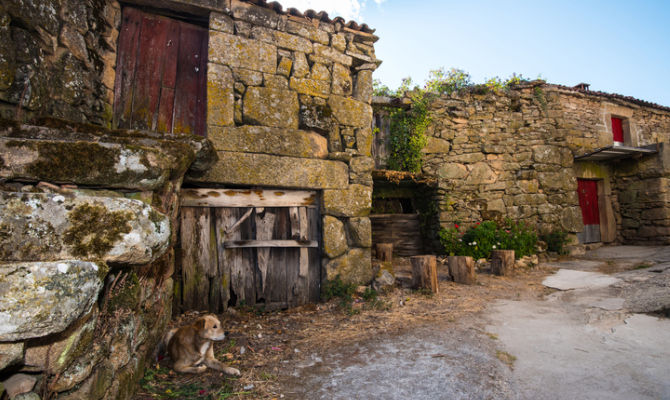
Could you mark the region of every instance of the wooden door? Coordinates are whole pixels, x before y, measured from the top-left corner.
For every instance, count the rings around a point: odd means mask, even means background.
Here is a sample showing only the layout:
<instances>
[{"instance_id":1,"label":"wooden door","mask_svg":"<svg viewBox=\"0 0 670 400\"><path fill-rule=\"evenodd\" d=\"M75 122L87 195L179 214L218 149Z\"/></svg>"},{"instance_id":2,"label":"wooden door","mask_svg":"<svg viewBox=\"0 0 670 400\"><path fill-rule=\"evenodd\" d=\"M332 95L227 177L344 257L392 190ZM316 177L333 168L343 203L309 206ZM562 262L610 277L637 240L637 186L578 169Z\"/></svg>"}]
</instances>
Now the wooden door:
<instances>
[{"instance_id":1,"label":"wooden door","mask_svg":"<svg viewBox=\"0 0 670 400\"><path fill-rule=\"evenodd\" d=\"M620 144L624 143L623 120L620 118L616 117L612 117L611 119L613 138L613 142Z\"/></svg>"},{"instance_id":2,"label":"wooden door","mask_svg":"<svg viewBox=\"0 0 670 400\"><path fill-rule=\"evenodd\" d=\"M117 51L114 110L114 124L117 128L150 130L159 132L190 133L204 136L206 132L206 79L208 32L205 28L177 20L151 14L129 7L124 7Z\"/></svg>"},{"instance_id":3,"label":"wooden door","mask_svg":"<svg viewBox=\"0 0 670 400\"><path fill-rule=\"evenodd\" d=\"M598 188L596 180L592 180L578 179L578 194L584 225L584 231L582 235L582 243L601 242L600 231L600 213L598 203Z\"/></svg>"},{"instance_id":4,"label":"wooden door","mask_svg":"<svg viewBox=\"0 0 670 400\"><path fill-rule=\"evenodd\" d=\"M177 310L208 310L212 312L222 312L229 305L254 305L261 304L267 309L287 308L318 301L320 292L319 215L315 192L299 191L273 191L187 189L182 192L180 239L180 252L176 283L178 288L175 305Z\"/></svg>"}]
</instances>

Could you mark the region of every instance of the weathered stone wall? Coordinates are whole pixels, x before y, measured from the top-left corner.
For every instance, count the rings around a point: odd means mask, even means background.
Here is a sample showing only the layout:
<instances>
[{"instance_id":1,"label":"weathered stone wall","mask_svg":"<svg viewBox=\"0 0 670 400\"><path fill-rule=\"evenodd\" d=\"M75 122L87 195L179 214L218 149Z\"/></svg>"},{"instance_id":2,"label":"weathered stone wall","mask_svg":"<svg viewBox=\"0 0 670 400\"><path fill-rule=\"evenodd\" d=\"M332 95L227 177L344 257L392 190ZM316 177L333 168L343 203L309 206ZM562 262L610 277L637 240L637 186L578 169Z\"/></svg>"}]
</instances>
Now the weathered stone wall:
<instances>
[{"instance_id":1,"label":"weathered stone wall","mask_svg":"<svg viewBox=\"0 0 670 400\"><path fill-rule=\"evenodd\" d=\"M22 119L35 115L46 115L75 121L106 125L111 123L118 28L120 21L120 5L114 0L4 0L0 2L0 103L0 116L9 119Z\"/></svg>"},{"instance_id":2,"label":"weathered stone wall","mask_svg":"<svg viewBox=\"0 0 670 400\"><path fill-rule=\"evenodd\" d=\"M494 91L483 89L458 92L436 98L430 105L431 123L427 131L428 143L424 150L424 173L438 177L441 226L450 226L454 223L469 225L482 220L507 218L526 221L538 227L540 231L563 230L574 234L582 230L576 178L597 179L602 182L599 202L602 222L611 224L612 234L603 240L630 243L669 243L670 205L668 201L667 179L669 175L667 147L660 146L660 153L626 160L593 162L573 161L575 157L613 144L610 117L617 116L625 119L625 146L641 147L670 141L670 112L602 95L590 95L539 82L534 82L507 90Z\"/></svg>"},{"instance_id":3,"label":"weathered stone wall","mask_svg":"<svg viewBox=\"0 0 670 400\"><path fill-rule=\"evenodd\" d=\"M346 281L365 283L373 278L370 263L371 231L368 215L371 207L372 168L371 147L372 142L371 117L372 72L378 65L374 52L375 36L346 28L339 22L325 22L285 15L246 2L232 1L230 8L210 15L208 82L208 135L219 155L219 162L207 174L190 180L201 184L313 189L321 190L324 278L331 279L338 274Z\"/></svg>"},{"instance_id":4,"label":"weathered stone wall","mask_svg":"<svg viewBox=\"0 0 670 400\"><path fill-rule=\"evenodd\" d=\"M670 244L670 199L667 186L670 175L670 156L667 149L670 138L670 111L642 106L614 98L597 97L562 89L556 89L564 111L562 123L569 133L568 142L575 155L581 155L600 148L612 145L611 115L624 118L625 144L634 147L652 146L660 142L659 154L630 159L596 163L590 162L576 162L575 169L576 178L602 179L606 197L605 206L612 206L616 229L616 241L624 243Z\"/></svg>"},{"instance_id":5,"label":"weathered stone wall","mask_svg":"<svg viewBox=\"0 0 670 400\"><path fill-rule=\"evenodd\" d=\"M573 233L583 229L576 190L576 180L572 172L573 155L568 146L568 131L560 125L561 107L556 94L539 87L529 87L507 92L484 91L480 94L468 90L435 99L430 106L431 123L428 129L428 143L424 150L424 172L437 177L440 197L440 222L444 227L457 223L467 225L484 220L499 220L507 217L513 220L528 222L545 230L558 228Z\"/></svg>"},{"instance_id":6,"label":"weathered stone wall","mask_svg":"<svg viewBox=\"0 0 670 400\"><path fill-rule=\"evenodd\" d=\"M152 132L112 131L93 126L46 120L39 126L3 121L0 137L0 266L0 379L9 393L13 388L12 381L29 382L28 390L51 398L74 399L124 399L130 397L171 316L175 244L179 189L184 175L190 167L192 174L207 168L215 161L215 152L202 137L180 136L165 138Z\"/></svg>"}]
</instances>

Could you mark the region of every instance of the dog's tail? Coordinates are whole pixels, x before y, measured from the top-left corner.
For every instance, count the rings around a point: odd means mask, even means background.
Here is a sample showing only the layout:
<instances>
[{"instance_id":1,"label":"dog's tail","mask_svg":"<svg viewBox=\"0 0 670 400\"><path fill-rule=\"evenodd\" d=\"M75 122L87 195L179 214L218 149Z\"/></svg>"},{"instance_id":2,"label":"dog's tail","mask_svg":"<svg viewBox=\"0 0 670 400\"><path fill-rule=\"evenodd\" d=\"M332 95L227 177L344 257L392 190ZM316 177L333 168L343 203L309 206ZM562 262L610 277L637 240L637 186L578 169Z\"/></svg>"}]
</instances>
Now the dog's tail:
<instances>
[{"instance_id":1,"label":"dog's tail","mask_svg":"<svg viewBox=\"0 0 670 400\"><path fill-rule=\"evenodd\" d=\"M168 354L168 348L170 341L176 332L178 328L174 328L165 333L162 339L158 344L156 351L156 360L158 361Z\"/></svg>"}]
</instances>

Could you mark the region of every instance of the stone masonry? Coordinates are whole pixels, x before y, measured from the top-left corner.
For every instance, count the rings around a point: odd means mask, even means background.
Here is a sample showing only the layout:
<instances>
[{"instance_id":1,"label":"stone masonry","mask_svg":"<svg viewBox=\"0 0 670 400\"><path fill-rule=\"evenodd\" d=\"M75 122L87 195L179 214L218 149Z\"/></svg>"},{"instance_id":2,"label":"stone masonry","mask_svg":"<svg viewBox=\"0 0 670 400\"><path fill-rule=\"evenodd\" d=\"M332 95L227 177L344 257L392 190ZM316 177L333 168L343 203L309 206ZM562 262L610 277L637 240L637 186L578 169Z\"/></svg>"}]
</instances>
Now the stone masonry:
<instances>
[{"instance_id":1,"label":"stone masonry","mask_svg":"<svg viewBox=\"0 0 670 400\"><path fill-rule=\"evenodd\" d=\"M583 225L577 190L577 178L601 180L603 189L599 202L601 214L613 228L611 235L601 240L609 242L670 244L670 203L668 199L668 156L666 148L670 137L670 111L663 107L601 93L591 93L537 81L503 90L466 90L436 97L429 106L431 123L427 130L428 142L424 149L423 173L437 178L440 225L449 227L456 223L467 226L483 220L500 220L506 218L530 223L542 232L561 230L574 234L582 231ZM658 144L659 153L630 159L595 162L578 161L573 158L613 144L610 121L612 115L626 118L626 145L635 148Z\"/></svg>"}]
</instances>

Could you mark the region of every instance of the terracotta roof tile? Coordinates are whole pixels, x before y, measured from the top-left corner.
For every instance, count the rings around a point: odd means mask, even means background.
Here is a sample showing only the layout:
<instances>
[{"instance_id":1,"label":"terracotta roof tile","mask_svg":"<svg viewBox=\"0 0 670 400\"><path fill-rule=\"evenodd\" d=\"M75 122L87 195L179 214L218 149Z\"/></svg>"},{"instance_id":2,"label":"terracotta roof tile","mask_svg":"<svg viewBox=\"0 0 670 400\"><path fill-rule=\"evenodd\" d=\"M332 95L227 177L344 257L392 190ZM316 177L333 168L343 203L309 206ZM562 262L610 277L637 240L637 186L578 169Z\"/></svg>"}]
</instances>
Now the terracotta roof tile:
<instances>
[{"instance_id":1,"label":"terracotta roof tile","mask_svg":"<svg viewBox=\"0 0 670 400\"><path fill-rule=\"evenodd\" d=\"M666 111L670 111L670 107L632 97L614 93L609 93L600 91L596 91L583 89L579 87L572 87L556 84L545 84L548 86L557 88L563 90L571 91L593 96L622 100L628 102L639 105Z\"/></svg>"},{"instance_id":2,"label":"terracotta roof tile","mask_svg":"<svg viewBox=\"0 0 670 400\"><path fill-rule=\"evenodd\" d=\"M319 12L310 9L304 12L304 13L295 8L289 8L285 11L281 4L275 1L269 2L265 0L246 0L247 3L253 4L262 7L271 9L278 13L303 18L305 17L329 23L340 23L345 27L351 30L371 34L376 30L371 28L366 24L359 25L356 21L347 21L341 17L330 18L327 13L323 11Z\"/></svg>"}]
</instances>

